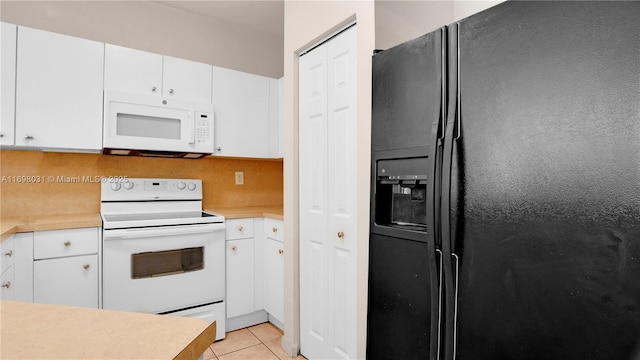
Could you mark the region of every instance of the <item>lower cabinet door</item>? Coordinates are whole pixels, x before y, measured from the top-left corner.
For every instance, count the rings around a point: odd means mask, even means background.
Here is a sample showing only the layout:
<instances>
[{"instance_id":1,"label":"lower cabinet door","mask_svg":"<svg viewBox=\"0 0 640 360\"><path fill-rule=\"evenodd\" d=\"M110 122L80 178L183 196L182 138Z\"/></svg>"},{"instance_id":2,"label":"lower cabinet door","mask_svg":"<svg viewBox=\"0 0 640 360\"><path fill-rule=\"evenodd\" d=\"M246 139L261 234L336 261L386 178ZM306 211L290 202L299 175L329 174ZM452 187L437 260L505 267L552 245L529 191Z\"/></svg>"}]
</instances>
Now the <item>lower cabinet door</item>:
<instances>
[{"instance_id":1,"label":"lower cabinet door","mask_svg":"<svg viewBox=\"0 0 640 360\"><path fill-rule=\"evenodd\" d=\"M232 318L237 316L251 313L255 311L254 306L254 247L253 238L245 239L226 241L226 264L227 282L226 286L227 294L227 318Z\"/></svg>"},{"instance_id":2,"label":"lower cabinet door","mask_svg":"<svg viewBox=\"0 0 640 360\"><path fill-rule=\"evenodd\" d=\"M15 300L15 294L14 287L15 289L14 278L14 270L13 265L3 272L0 278L0 286L1 284L0 293L0 300Z\"/></svg>"},{"instance_id":3,"label":"lower cabinet door","mask_svg":"<svg viewBox=\"0 0 640 360\"><path fill-rule=\"evenodd\" d=\"M98 295L99 291L98 286L98 266L97 255L86 255L82 256L68 257L34 261L34 302L72 306L86 307L91 308L98 308Z\"/></svg>"},{"instance_id":4,"label":"lower cabinet door","mask_svg":"<svg viewBox=\"0 0 640 360\"><path fill-rule=\"evenodd\" d=\"M266 249L265 266L266 270L265 279L266 284L265 289L265 309L270 315L283 323L283 316L284 308L283 304L284 296L284 264L283 243L268 237L266 240Z\"/></svg>"}]
</instances>

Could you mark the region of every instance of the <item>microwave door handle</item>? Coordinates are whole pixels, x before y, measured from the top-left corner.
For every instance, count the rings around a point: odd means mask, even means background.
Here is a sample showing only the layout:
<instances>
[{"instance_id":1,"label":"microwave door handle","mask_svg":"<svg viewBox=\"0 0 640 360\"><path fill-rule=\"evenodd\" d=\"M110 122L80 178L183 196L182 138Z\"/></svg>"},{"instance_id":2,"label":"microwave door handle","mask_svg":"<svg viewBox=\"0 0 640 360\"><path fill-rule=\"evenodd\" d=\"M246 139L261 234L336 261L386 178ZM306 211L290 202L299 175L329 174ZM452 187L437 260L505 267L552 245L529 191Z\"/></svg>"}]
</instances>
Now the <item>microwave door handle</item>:
<instances>
[{"instance_id":1,"label":"microwave door handle","mask_svg":"<svg viewBox=\"0 0 640 360\"><path fill-rule=\"evenodd\" d=\"M190 125L191 123L191 128L189 133L190 135L189 144L195 144L195 140L196 124L195 126L196 117L190 111L188 116L191 118Z\"/></svg>"}]
</instances>

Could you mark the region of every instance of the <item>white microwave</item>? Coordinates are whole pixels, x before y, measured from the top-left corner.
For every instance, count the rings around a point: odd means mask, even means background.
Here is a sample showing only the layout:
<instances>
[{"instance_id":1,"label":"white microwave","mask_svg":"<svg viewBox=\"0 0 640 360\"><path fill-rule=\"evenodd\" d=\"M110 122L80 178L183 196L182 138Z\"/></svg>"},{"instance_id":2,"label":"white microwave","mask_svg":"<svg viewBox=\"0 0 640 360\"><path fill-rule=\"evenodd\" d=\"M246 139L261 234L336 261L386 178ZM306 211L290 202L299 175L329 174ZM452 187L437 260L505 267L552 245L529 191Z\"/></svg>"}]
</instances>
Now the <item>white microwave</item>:
<instances>
[{"instance_id":1,"label":"white microwave","mask_svg":"<svg viewBox=\"0 0 640 360\"><path fill-rule=\"evenodd\" d=\"M212 104L201 104L165 98L158 96L105 91L104 95L103 148L103 153L113 155L134 155L160 157L200 158L212 154L214 150L214 116Z\"/></svg>"}]
</instances>

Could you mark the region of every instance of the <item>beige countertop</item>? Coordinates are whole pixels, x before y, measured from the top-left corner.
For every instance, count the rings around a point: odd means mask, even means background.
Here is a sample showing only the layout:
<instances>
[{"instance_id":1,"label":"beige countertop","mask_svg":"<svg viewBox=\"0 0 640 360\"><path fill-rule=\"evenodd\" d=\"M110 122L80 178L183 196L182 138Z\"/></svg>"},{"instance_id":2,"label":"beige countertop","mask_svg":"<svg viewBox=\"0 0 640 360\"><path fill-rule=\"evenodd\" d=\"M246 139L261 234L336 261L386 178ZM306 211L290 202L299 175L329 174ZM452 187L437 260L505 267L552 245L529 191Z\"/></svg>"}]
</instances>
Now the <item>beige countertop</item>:
<instances>
[{"instance_id":1,"label":"beige countertop","mask_svg":"<svg viewBox=\"0 0 640 360\"><path fill-rule=\"evenodd\" d=\"M45 215L14 217L3 217L0 221L0 241L4 240L15 233L50 230L55 230L102 226L102 220L99 213L94 213L90 214L50 215ZM264 217L279 220L283 220L283 210L282 206L249 206L245 207L212 207L204 210L225 216L225 219L231 219L257 217Z\"/></svg>"},{"instance_id":2,"label":"beige countertop","mask_svg":"<svg viewBox=\"0 0 640 360\"><path fill-rule=\"evenodd\" d=\"M21 302L0 301L1 331L1 339L0 358L5 359L197 359L215 339L216 325L200 319L163 315L147 314Z\"/></svg>"},{"instance_id":3,"label":"beige countertop","mask_svg":"<svg viewBox=\"0 0 640 360\"><path fill-rule=\"evenodd\" d=\"M49 230L54 230L89 227L97 227L102 226L102 221L99 213L91 214L54 215L23 216L25 217L8 217L0 219L0 240L3 240L18 232L25 232Z\"/></svg>"},{"instance_id":4,"label":"beige countertop","mask_svg":"<svg viewBox=\"0 0 640 360\"><path fill-rule=\"evenodd\" d=\"M237 207L211 207L204 210L207 211L222 215L227 219L247 218L256 217L262 217L271 218L277 220L283 220L283 208L280 204L279 206L259 206Z\"/></svg>"}]
</instances>

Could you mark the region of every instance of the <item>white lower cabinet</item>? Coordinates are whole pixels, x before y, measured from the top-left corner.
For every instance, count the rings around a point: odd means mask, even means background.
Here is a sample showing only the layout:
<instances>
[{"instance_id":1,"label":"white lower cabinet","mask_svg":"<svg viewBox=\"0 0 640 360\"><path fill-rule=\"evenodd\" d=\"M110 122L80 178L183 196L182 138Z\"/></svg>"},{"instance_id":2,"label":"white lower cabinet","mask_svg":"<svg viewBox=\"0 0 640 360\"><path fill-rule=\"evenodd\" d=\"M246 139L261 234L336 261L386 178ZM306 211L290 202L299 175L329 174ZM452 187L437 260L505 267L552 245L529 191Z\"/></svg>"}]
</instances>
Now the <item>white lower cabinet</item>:
<instances>
[{"instance_id":1,"label":"white lower cabinet","mask_svg":"<svg viewBox=\"0 0 640 360\"><path fill-rule=\"evenodd\" d=\"M35 232L33 242L34 246L33 277L33 301L43 303L94 308L99 308L100 279L99 262L99 241L100 233L99 228L82 228L78 229L46 231Z\"/></svg>"},{"instance_id":2,"label":"white lower cabinet","mask_svg":"<svg viewBox=\"0 0 640 360\"><path fill-rule=\"evenodd\" d=\"M93 308L98 308L98 263L97 254L89 255L34 261L34 302Z\"/></svg>"},{"instance_id":3,"label":"white lower cabinet","mask_svg":"<svg viewBox=\"0 0 640 360\"><path fill-rule=\"evenodd\" d=\"M269 313L270 321L272 317L281 324L283 323L284 308L283 304L284 300L284 279L283 275L284 269L284 250L283 243L277 240L268 237L266 238L265 265L265 277L266 281L265 292L265 310Z\"/></svg>"},{"instance_id":4,"label":"white lower cabinet","mask_svg":"<svg viewBox=\"0 0 640 360\"><path fill-rule=\"evenodd\" d=\"M283 269L283 244L282 240L283 226L282 221L264 218L227 219L226 263L227 277L227 332L233 330L269 321L282 329L283 323L284 274Z\"/></svg>"},{"instance_id":5,"label":"white lower cabinet","mask_svg":"<svg viewBox=\"0 0 640 360\"><path fill-rule=\"evenodd\" d=\"M231 318L242 315L251 313L255 311L254 304L254 249L253 238L246 239L232 240L226 242L227 303L227 317Z\"/></svg>"},{"instance_id":6,"label":"white lower cabinet","mask_svg":"<svg viewBox=\"0 0 640 360\"><path fill-rule=\"evenodd\" d=\"M0 299L5 300L14 300L15 296L14 295L15 282L14 275L14 257L15 253L14 248L14 244L15 236L12 235L11 237L5 240L0 243L0 287L1 285L0 294Z\"/></svg>"},{"instance_id":7,"label":"white lower cabinet","mask_svg":"<svg viewBox=\"0 0 640 360\"><path fill-rule=\"evenodd\" d=\"M33 297L33 289L32 285L33 277L32 261L33 233L18 233L5 240L0 243L0 261L2 270L0 276L0 299L31 302Z\"/></svg>"}]
</instances>

